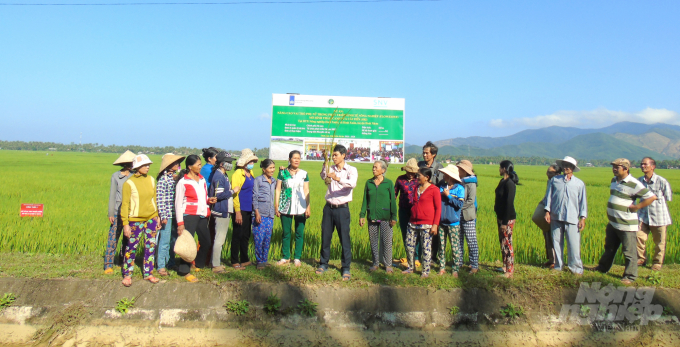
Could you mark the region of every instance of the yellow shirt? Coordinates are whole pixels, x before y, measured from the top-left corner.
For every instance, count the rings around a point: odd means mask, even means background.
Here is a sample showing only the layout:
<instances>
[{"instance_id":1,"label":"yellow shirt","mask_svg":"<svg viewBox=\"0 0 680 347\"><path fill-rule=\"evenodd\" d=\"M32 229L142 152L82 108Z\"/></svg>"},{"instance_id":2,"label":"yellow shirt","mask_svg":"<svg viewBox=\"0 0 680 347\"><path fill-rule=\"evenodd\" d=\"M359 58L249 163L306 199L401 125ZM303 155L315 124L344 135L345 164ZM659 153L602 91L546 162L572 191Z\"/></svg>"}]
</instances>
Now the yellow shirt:
<instances>
[{"instance_id":1,"label":"yellow shirt","mask_svg":"<svg viewBox=\"0 0 680 347\"><path fill-rule=\"evenodd\" d=\"M136 173L125 182L123 186L121 209L120 215L124 225L134 222L148 221L158 215L156 204L156 194L155 181L153 177L148 175L143 175Z\"/></svg>"}]
</instances>

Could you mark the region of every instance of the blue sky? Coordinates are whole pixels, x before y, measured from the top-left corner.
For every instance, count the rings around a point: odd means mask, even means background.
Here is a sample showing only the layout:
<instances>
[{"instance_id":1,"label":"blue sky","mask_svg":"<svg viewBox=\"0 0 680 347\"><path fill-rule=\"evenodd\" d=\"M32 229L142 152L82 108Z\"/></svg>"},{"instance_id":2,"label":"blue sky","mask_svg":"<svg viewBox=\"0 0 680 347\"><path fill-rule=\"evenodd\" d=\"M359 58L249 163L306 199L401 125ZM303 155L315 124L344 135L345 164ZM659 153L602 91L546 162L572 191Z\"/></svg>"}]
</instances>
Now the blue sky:
<instances>
[{"instance_id":1,"label":"blue sky","mask_svg":"<svg viewBox=\"0 0 680 347\"><path fill-rule=\"evenodd\" d=\"M680 3L676 1L633 2L519 1L442 1L365 3L141 6L0 6L0 140L77 142L82 131L83 142L204 147L213 146L231 149L268 146L272 93L293 92L320 95L405 97L407 142L416 144L453 137L509 135L523 129L554 125L601 127L623 120L680 124L680 25Z\"/></svg>"}]
</instances>

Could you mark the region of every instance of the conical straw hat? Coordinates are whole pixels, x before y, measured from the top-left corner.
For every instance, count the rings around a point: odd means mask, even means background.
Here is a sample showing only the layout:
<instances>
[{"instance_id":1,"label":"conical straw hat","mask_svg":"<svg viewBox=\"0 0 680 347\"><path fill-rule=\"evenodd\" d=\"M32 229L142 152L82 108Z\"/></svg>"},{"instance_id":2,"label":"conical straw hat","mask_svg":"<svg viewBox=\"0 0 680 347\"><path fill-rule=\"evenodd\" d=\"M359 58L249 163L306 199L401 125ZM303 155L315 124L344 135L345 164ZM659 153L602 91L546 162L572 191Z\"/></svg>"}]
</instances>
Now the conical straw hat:
<instances>
[{"instance_id":1,"label":"conical straw hat","mask_svg":"<svg viewBox=\"0 0 680 347\"><path fill-rule=\"evenodd\" d=\"M129 150L128 150L120 156L116 161L114 161L113 165L119 165L123 164L132 163L134 159L135 155L134 153Z\"/></svg>"},{"instance_id":2,"label":"conical straw hat","mask_svg":"<svg viewBox=\"0 0 680 347\"><path fill-rule=\"evenodd\" d=\"M166 153L162 158L162 160L159 172L160 173L167 169L170 165L178 161L181 163L185 158L184 156L175 155L172 153Z\"/></svg>"}]
</instances>

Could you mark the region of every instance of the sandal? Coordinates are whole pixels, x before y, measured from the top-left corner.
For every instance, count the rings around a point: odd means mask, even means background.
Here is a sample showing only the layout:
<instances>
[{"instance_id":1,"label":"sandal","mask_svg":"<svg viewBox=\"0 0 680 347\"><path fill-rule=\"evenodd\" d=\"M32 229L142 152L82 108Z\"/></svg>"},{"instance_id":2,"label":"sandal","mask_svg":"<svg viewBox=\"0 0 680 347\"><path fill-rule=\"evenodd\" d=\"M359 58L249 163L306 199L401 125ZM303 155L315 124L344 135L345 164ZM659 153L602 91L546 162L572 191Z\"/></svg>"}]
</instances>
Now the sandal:
<instances>
[{"instance_id":1,"label":"sandal","mask_svg":"<svg viewBox=\"0 0 680 347\"><path fill-rule=\"evenodd\" d=\"M427 273L425 274L421 274L421 279L425 279L429 277L429 274Z\"/></svg>"},{"instance_id":2,"label":"sandal","mask_svg":"<svg viewBox=\"0 0 680 347\"><path fill-rule=\"evenodd\" d=\"M188 282L193 283L194 283L198 282L198 279L193 275L189 274L185 276L185 278Z\"/></svg>"},{"instance_id":3,"label":"sandal","mask_svg":"<svg viewBox=\"0 0 680 347\"><path fill-rule=\"evenodd\" d=\"M378 270L379 266L373 266L369 268L370 273L371 272L376 272L374 271Z\"/></svg>"},{"instance_id":4,"label":"sandal","mask_svg":"<svg viewBox=\"0 0 680 347\"><path fill-rule=\"evenodd\" d=\"M216 274L222 274L226 273L226 269L225 266L217 266L212 269L212 272Z\"/></svg>"},{"instance_id":5,"label":"sandal","mask_svg":"<svg viewBox=\"0 0 680 347\"><path fill-rule=\"evenodd\" d=\"M108 268L104 270L104 274L109 275L114 273L114 272L113 268Z\"/></svg>"},{"instance_id":6,"label":"sandal","mask_svg":"<svg viewBox=\"0 0 680 347\"><path fill-rule=\"evenodd\" d=\"M391 267L386 267L386 273L388 274L392 274L394 271L392 267L390 266Z\"/></svg>"},{"instance_id":7,"label":"sandal","mask_svg":"<svg viewBox=\"0 0 680 347\"><path fill-rule=\"evenodd\" d=\"M346 273L342 275L342 280L345 281L349 281L351 279L351 275L350 273Z\"/></svg>"},{"instance_id":8,"label":"sandal","mask_svg":"<svg viewBox=\"0 0 680 347\"><path fill-rule=\"evenodd\" d=\"M469 273L469 274L473 275L477 273L478 271L478 269L476 268L472 268Z\"/></svg>"},{"instance_id":9,"label":"sandal","mask_svg":"<svg viewBox=\"0 0 680 347\"><path fill-rule=\"evenodd\" d=\"M412 274L413 272L413 270L411 269L405 269L407 270L403 270L402 273L403 274Z\"/></svg>"},{"instance_id":10,"label":"sandal","mask_svg":"<svg viewBox=\"0 0 680 347\"><path fill-rule=\"evenodd\" d=\"M286 259L282 259L275 264L278 266L286 265L290 263L290 260ZM298 261L299 263L299 260L295 260Z\"/></svg>"},{"instance_id":11,"label":"sandal","mask_svg":"<svg viewBox=\"0 0 680 347\"><path fill-rule=\"evenodd\" d=\"M129 287L133 284L132 283L131 277L124 277L122 283L125 287Z\"/></svg>"},{"instance_id":12,"label":"sandal","mask_svg":"<svg viewBox=\"0 0 680 347\"><path fill-rule=\"evenodd\" d=\"M246 268L244 267L240 264L233 264L232 267L235 270L243 270Z\"/></svg>"},{"instance_id":13,"label":"sandal","mask_svg":"<svg viewBox=\"0 0 680 347\"><path fill-rule=\"evenodd\" d=\"M243 266L244 268L252 264L251 260L240 264L242 268Z\"/></svg>"},{"instance_id":14,"label":"sandal","mask_svg":"<svg viewBox=\"0 0 680 347\"><path fill-rule=\"evenodd\" d=\"M320 268L317 268L315 272L317 275L321 275L325 273L328 270L322 267L318 267Z\"/></svg>"},{"instance_id":15,"label":"sandal","mask_svg":"<svg viewBox=\"0 0 680 347\"><path fill-rule=\"evenodd\" d=\"M440 276L445 274L445 269L440 269L438 273L439 276L440 274Z\"/></svg>"},{"instance_id":16,"label":"sandal","mask_svg":"<svg viewBox=\"0 0 680 347\"><path fill-rule=\"evenodd\" d=\"M155 284L159 282L159 279L153 276L154 275L150 275L143 279L145 280L151 282L149 283Z\"/></svg>"},{"instance_id":17,"label":"sandal","mask_svg":"<svg viewBox=\"0 0 680 347\"><path fill-rule=\"evenodd\" d=\"M165 268L162 268L158 270L158 274L161 276L168 276L169 274Z\"/></svg>"},{"instance_id":18,"label":"sandal","mask_svg":"<svg viewBox=\"0 0 680 347\"><path fill-rule=\"evenodd\" d=\"M294 266L299 267L301 266L301 261L299 259L295 259L294 262Z\"/></svg>"}]
</instances>

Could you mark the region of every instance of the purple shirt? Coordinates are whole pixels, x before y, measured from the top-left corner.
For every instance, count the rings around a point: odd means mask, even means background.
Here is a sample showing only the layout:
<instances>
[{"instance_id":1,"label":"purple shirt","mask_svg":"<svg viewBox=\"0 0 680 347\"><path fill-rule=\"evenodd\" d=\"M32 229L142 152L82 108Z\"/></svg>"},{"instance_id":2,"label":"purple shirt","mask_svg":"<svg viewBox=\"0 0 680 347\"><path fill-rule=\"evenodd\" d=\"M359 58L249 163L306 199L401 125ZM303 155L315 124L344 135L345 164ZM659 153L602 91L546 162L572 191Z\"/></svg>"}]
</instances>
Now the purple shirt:
<instances>
[{"instance_id":1,"label":"purple shirt","mask_svg":"<svg viewBox=\"0 0 680 347\"><path fill-rule=\"evenodd\" d=\"M358 176L357 169L345 163L342 169L338 169L336 165L331 166L330 171L334 172L341 181L332 180L328 187L325 197L326 201L331 204L338 205L348 203L352 200L352 190L356 187ZM325 166L320 173L320 178L325 179L326 177Z\"/></svg>"}]
</instances>

